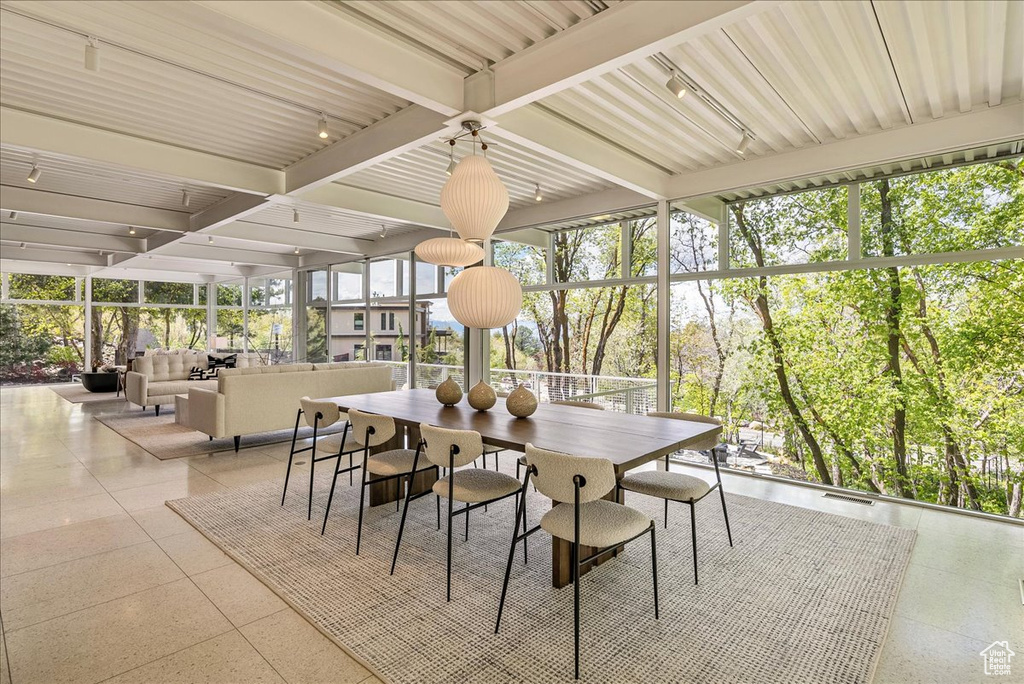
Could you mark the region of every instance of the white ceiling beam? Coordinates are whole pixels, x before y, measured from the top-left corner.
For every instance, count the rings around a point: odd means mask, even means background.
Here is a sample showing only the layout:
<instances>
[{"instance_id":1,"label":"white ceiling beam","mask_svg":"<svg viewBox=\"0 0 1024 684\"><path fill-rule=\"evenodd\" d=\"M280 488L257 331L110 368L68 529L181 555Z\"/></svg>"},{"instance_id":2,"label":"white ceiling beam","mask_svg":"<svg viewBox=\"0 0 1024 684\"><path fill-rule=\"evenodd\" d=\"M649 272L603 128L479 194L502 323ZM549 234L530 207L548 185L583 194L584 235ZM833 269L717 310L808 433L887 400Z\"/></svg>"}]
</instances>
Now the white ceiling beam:
<instances>
[{"instance_id":1,"label":"white ceiling beam","mask_svg":"<svg viewBox=\"0 0 1024 684\"><path fill-rule=\"evenodd\" d=\"M144 240L125 236L108 235L32 225L22 221L14 222L2 221L0 225L0 232L4 240L22 243L32 246L46 246L69 247L109 252L137 253L143 250Z\"/></svg>"},{"instance_id":2,"label":"white ceiling beam","mask_svg":"<svg viewBox=\"0 0 1024 684\"><path fill-rule=\"evenodd\" d=\"M243 265L232 266L228 263L202 260L164 257L157 255L139 255L135 256L115 255L102 275L108 277L135 278L138 271L166 271L186 273L191 273L197 276L206 275L241 277L247 274L245 270L250 267ZM283 270L275 267L255 267L267 273Z\"/></svg>"},{"instance_id":3,"label":"white ceiling beam","mask_svg":"<svg viewBox=\"0 0 1024 684\"><path fill-rule=\"evenodd\" d=\"M53 249L33 247L20 248L16 245L8 244L1 244L0 249L0 259L8 260L66 264L74 266L107 266L107 257L102 257L93 252Z\"/></svg>"},{"instance_id":4,"label":"white ceiling beam","mask_svg":"<svg viewBox=\"0 0 1024 684\"><path fill-rule=\"evenodd\" d=\"M532 105L507 113L497 120L495 129L501 137L608 181L655 199L663 199L669 174L630 152L614 145L562 118Z\"/></svg>"},{"instance_id":5,"label":"white ceiling beam","mask_svg":"<svg viewBox=\"0 0 1024 684\"><path fill-rule=\"evenodd\" d=\"M906 159L938 155L973 147L998 144L1024 137L1024 103L1016 103L877 133L823 145L676 176L669 183L669 194L675 199L722 193L770 184L897 162Z\"/></svg>"},{"instance_id":6,"label":"white ceiling beam","mask_svg":"<svg viewBox=\"0 0 1024 684\"><path fill-rule=\"evenodd\" d=\"M299 260L297 256L262 251L202 244L191 244L183 242L177 242L162 248L159 253L160 258L184 258L208 261L254 265L275 266L281 268L298 268Z\"/></svg>"},{"instance_id":7,"label":"white ceiling beam","mask_svg":"<svg viewBox=\"0 0 1024 684\"><path fill-rule=\"evenodd\" d=\"M283 44L282 48L297 56L314 61L353 79L447 116L453 116L463 110L464 75L460 70L425 56L423 52L396 38L387 36L342 13L319 3L266 0L259 2L230 2L201 0L198 4L231 20L224 28L233 31L238 30L229 23L238 22L275 38Z\"/></svg>"},{"instance_id":8,"label":"white ceiling beam","mask_svg":"<svg viewBox=\"0 0 1024 684\"><path fill-rule=\"evenodd\" d=\"M286 191L290 194L301 193L352 174L429 143L447 133L452 134L458 129L445 123L448 117L414 103L405 109L351 135L286 168Z\"/></svg>"},{"instance_id":9,"label":"white ceiling beam","mask_svg":"<svg viewBox=\"0 0 1024 684\"><path fill-rule=\"evenodd\" d=\"M5 107L0 107L0 143L66 157L83 158L232 190L266 195L283 193L285 177L283 172L202 152Z\"/></svg>"},{"instance_id":10,"label":"white ceiling beam","mask_svg":"<svg viewBox=\"0 0 1024 684\"><path fill-rule=\"evenodd\" d=\"M549 202L541 202L508 212L498 226L495 232L502 233L523 228L559 223L569 220L612 214L652 204L651 199L647 196L625 188L616 188L588 195Z\"/></svg>"},{"instance_id":11,"label":"white ceiling beam","mask_svg":"<svg viewBox=\"0 0 1024 684\"><path fill-rule=\"evenodd\" d=\"M303 194L301 200L328 206L335 207L379 221L395 221L420 225L427 227L448 230L450 225L440 207L412 200L336 183L328 183Z\"/></svg>"},{"instance_id":12,"label":"white ceiling beam","mask_svg":"<svg viewBox=\"0 0 1024 684\"><path fill-rule=\"evenodd\" d=\"M195 232L206 232L231 223L270 206L273 199L242 193L236 193L191 216L190 221L190 231Z\"/></svg>"},{"instance_id":13,"label":"white ceiling beam","mask_svg":"<svg viewBox=\"0 0 1024 684\"><path fill-rule=\"evenodd\" d=\"M16 211L21 213L60 217L147 228L162 231L183 232L189 229L189 217L187 213L103 200L68 195L0 184L0 204L5 211Z\"/></svg>"},{"instance_id":14,"label":"white ceiling beam","mask_svg":"<svg viewBox=\"0 0 1024 684\"><path fill-rule=\"evenodd\" d=\"M688 2L626 1L612 7L493 65L493 102L467 102L467 108L483 111L486 117L497 117L546 97L728 25L774 6L777 2L752 2L748 0L692 0ZM474 88L471 92L475 98L484 89Z\"/></svg>"},{"instance_id":15,"label":"white ceiling beam","mask_svg":"<svg viewBox=\"0 0 1024 684\"><path fill-rule=\"evenodd\" d=\"M373 241L364 239L341 237L325 233L301 229L293 229L246 221L238 221L218 228L214 236L264 243L283 245L302 249L359 255L363 255L373 245Z\"/></svg>"},{"instance_id":16,"label":"white ceiling beam","mask_svg":"<svg viewBox=\"0 0 1024 684\"><path fill-rule=\"evenodd\" d=\"M498 238L532 246L543 249L548 249L549 243L550 233L536 228L525 228L496 234L496 238Z\"/></svg>"}]
</instances>

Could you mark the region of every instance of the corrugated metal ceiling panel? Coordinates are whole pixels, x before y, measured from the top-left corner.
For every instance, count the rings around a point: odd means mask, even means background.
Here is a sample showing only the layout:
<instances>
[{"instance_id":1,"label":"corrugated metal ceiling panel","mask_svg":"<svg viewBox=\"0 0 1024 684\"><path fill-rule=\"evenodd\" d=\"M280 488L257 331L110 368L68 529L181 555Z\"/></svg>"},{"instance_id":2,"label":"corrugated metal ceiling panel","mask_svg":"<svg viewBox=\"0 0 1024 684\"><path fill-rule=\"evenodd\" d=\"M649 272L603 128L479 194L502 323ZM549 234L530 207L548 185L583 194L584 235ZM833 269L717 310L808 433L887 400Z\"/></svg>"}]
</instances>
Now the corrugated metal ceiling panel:
<instances>
[{"instance_id":1,"label":"corrugated metal ceiling panel","mask_svg":"<svg viewBox=\"0 0 1024 684\"><path fill-rule=\"evenodd\" d=\"M337 140L404 108L409 102L347 79L322 66L290 58L255 34L243 40L206 28L205 9L192 3L130 2L110 3L6 2L0 34L0 75L4 83L2 103L9 106L280 169ZM100 40L101 68L96 73L84 70L85 38L75 32L93 35ZM320 110L327 114L332 136L326 142L315 135ZM74 31L44 24L49 21Z\"/></svg>"},{"instance_id":2,"label":"corrugated metal ceiling panel","mask_svg":"<svg viewBox=\"0 0 1024 684\"><path fill-rule=\"evenodd\" d=\"M299 202L295 204L281 204L272 206L243 219L241 223L255 223L307 232L312 232L342 237L373 239L379 238L383 226L387 227L387 236L395 236L421 229L421 227L397 222L379 222L361 215L315 204ZM293 212L296 208L299 213L299 221L295 223Z\"/></svg>"}]
</instances>

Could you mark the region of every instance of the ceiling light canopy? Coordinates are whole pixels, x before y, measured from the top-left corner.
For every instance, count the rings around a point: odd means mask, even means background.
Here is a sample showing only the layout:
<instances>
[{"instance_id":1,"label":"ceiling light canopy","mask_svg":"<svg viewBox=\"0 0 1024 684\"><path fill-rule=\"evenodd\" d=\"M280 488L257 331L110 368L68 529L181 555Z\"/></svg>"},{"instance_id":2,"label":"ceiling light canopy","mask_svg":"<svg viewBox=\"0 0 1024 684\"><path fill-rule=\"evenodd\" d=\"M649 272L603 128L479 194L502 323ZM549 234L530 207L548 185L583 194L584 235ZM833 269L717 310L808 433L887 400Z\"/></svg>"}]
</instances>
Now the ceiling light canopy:
<instances>
[{"instance_id":1,"label":"ceiling light canopy","mask_svg":"<svg viewBox=\"0 0 1024 684\"><path fill-rule=\"evenodd\" d=\"M685 95L687 91L687 87L685 83L681 78L678 73L673 72L670 78L666 84L666 86L673 94L678 99L682 99Z\"/></svg>"},{"instance_id":2,"label":"ceiling light canopy","mask_svg":"<svg viewBox=\"0 0 1024 684\"><path fill-rule=\"evenodd\" d=\"M421 260L434 265L453 267L465 267L482 261L484 257L484 249L477 244L471 243L453 237L441 237L430 239L420 243L415 248L415 254Z\"/></svg>"},{"instance_id":3,"label":"ceiling light canopy","mask_svg":"<svg viewBox=\"0 0 1024 684\"><path fill-rule=\"evenodd\" d=\"M449 309L456 320L467 327L481 329L492 329L501 328L515 320L522 308L522 288L517 279L508 271L500 268L487 266L477 266L463 271L456 275L448 287L447 301Z\"/></svg>"},{"instance_id":4,"label":"ceiling light canopy","mask_svg":"<svg viewBox=\"0 0 1024 684\"><path fill-rule=\"evenodd\" d=\"M32 167L27 177L27 181L33 184L37 182L41 175L41 170L35 163Z\"/></svg>"},{"instance_id":5,"label":"ceiling light canopy","mask_svg":"<svg viewBox=\"0 0 1024 684\"><path fill-rule=\"evenodd\" d=\"M441 208L458 234L465 240L480 242L488 239L509 208L509 194L487 159L482 156L472 155L461 159L441 191Z\"/></svg>"}]
</instances>

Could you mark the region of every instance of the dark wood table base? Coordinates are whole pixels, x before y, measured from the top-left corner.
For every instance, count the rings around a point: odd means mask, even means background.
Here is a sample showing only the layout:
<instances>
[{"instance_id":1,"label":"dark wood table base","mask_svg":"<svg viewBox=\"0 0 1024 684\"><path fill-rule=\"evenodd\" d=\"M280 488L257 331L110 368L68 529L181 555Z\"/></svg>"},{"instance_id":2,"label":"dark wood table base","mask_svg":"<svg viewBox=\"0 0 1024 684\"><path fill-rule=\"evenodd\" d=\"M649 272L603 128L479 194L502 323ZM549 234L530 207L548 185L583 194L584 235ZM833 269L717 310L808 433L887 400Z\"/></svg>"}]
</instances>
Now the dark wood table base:
<instances>
[{"instance_id":1,"label":"dark wood table base","mask_svg":"<svg viewBox=\"0 0 1024 684\"><path fill-rule=\"evenodd\" d=\"M377 506L395 502L403 498L405 491L405 483L408 478L395 478L374 484L370 484L369 491L370 506ZM372 454L391 450L407 448L414 449L420 438L418 427L408 427L403 431L402 426L398 426L397 435L383 445L371 449ZM437 478L436 469L421 471L414 476L412 484L412 495L430 490ZM421 462L418 467L421 467L427 463L425 456L421 455Z\"/></svg>"},{"instance_id":2,"label":"dark wood table base","mask_svg":"<svg viewBox=\"0 0 1024 684\"><path fill-rule=\"evenodd\" d=\"M572 543L552 536L552 584L556 589L572 584ZM610 550L581 567L580 574L585 574L595 567L617 556L625 548L621 546ZM596 551L596 547L585 546L581 545L580 549L581 557L585 558ZM621 492L617 500L615 495L616 489L614 489L602 498L623 503L623 496Z\"/></svg>"}]
</instances>

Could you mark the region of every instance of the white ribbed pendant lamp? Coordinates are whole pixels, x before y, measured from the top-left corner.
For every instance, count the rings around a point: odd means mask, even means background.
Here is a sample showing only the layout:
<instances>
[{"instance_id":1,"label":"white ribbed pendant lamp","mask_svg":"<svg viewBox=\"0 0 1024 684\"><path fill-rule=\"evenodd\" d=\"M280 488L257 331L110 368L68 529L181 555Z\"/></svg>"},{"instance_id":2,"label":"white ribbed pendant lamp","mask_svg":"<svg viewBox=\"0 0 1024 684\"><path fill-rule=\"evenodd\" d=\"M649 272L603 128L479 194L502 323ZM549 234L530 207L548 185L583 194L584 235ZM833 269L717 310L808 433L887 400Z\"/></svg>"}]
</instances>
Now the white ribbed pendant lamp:
<instances>
[{"instance_id":1,"label":"white ribbed pendant lamp","mask_svg":"<svg viewBox=\"0 0 1024 684\"><path fill-rule=\"evenodd\" d=\"M430 239L420 243L415 248L415 254L420 260L434 265L454 267L465 267L479 262L484 259L484 250L478 244L470 243L454 237L441 237Z\"/></svg>"},{"instance_id":2,"label":"white ribbed pendant lamp","mask_svg":"<svg viewBox=\"0 0 1024 684\"><path fill-rule=\"evenodd\" d=\"M490 237L499 222L508 210L509 202L508 192L486 158L472 154L459 161L441 192L441 208L456 231L464 240L482 242Z\"/></svg>"},{"instance_id":3,"label":"white ribbed pendant lamp","mask_svg":"<svg viewBox=\"0 0 1024 684\"><path fill-rule=\"evenodd\" d=\"M500 268L487 266L478 266L464 270L454 277L448 288L447 300L449 309L456 320L468 328L487 329L501 328L516 319L522 307L522 288L517 279L508 271Z\"/></svg>"}]
</instances>

